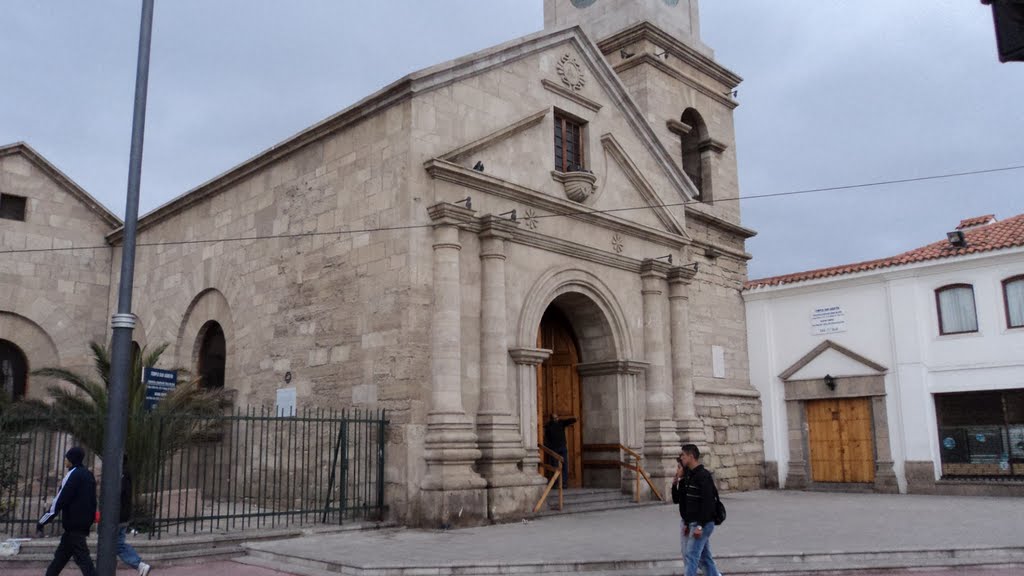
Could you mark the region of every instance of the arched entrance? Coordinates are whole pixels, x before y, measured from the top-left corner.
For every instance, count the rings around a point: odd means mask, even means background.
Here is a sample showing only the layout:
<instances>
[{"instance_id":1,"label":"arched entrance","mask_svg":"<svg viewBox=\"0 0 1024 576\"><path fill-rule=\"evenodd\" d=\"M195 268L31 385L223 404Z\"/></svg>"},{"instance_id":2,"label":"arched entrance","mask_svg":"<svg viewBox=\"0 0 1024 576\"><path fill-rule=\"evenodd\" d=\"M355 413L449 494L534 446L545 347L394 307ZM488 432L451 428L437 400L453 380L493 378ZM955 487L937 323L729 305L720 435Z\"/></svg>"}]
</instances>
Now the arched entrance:
<instances>
[{"instance_id":1,"label":"arched entrance","mask_svg":"<svg viewBox=\"0 0 1024 576\"><path fill-rule=\"evenodd\" d=\"M225 384L226 342L223 329L217 321L208 321L200 331L200 343L198 357L198 372L202 379L202 386L206 388L215 389L223 388Z\"/></svg>"},{"instance_id":2,"label":"arched entrance","mask_svg":"<svg viewBox=\"0 0 1024 576\"><path fill-rule=\"evenodd\" d=\"M11 401L20 399L25 396L27 384L28 366L27 358L21 349L12 342L5 340L0 340L0 387L5 398Z\"/></svg>"},{"instance_id":3,"label":"arched entrance","mask_svg":"<svg viewBox=\"0 0 1024 576\"><path fill-rule=\"evenodd\" d=\"M565 316L556 307L550 307L542 319L538 335L538 347L552 351L551 356L538 367L538 438L545 442L544 426L554 414L561 419L573 419L577 422L565 428L566 444L569 461L567 485L571 487L581 487L583 483L582 452L583 437L582 393L578 371L579 353L572 327Z\"/></svg>"}]
</instances>

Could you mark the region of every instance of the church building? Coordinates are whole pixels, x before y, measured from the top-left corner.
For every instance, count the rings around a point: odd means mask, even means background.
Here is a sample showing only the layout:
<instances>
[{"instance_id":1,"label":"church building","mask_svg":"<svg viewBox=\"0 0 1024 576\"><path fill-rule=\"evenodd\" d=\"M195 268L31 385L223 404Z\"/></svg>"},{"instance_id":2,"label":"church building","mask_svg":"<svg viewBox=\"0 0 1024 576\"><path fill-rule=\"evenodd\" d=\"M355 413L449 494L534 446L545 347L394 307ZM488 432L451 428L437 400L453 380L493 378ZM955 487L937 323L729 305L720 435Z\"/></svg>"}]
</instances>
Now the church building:
<instances>
[{"instance_id":1,"label":"church building","mask_svg":"<svg viewBox=\"0 0 1024 576\"><path fill-rule=\"evenodd\" d=\"M546 483L537 472L544 421L553 414L578 421L567 429L570 486L633 489L631 472L588 465L594 445L617 445L643 454L643 468L665 495L681 443L699 444L722 490L758 489L764 484L761 402L749 380L745 306L740 293L747 278L746 240L755 233L741 225L733 117L740 77L718 64L700 36L698 0L544 0L545 30L407 76L141 217L135 283L136 341L141 347L169 343L163 367L183 367L203 376L205 384L234 390L236 405L272 405L281 388L296 388L297 406L385 408L390 416L385 477L387 502L394 520L409 525L468 524L528 516ZM0 352L8 396L42 397L46 385L29 374L43 365L89 369L88 343L109 340L109 316L115 311L122 237L121 221L26 144L0 147Z\"/></svg>"}]
</instances>

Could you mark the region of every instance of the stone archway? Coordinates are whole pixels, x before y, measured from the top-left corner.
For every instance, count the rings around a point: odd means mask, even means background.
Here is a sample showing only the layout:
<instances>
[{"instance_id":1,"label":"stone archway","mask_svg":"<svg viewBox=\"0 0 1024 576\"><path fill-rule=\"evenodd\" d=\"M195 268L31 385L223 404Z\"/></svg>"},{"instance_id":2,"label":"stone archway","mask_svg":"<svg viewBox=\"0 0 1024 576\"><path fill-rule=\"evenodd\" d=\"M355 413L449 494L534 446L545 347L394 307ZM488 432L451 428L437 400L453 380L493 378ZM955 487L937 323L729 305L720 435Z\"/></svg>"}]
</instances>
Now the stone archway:
<instances>
[{"instance_id":1,"label":"stone archway","mask_svg":"<svg viewBox=\"0 0 1024 576\"><path fill-rule=\"evenodd\" d=\"M193 300L185 314L177 337L175 358L178 366L187 368L193 372L193 376L203 376L203 369L210 367L210 357L204 364L202 356L204 350L210 352L210 346L204 346L210 335L215 336L217 341L213 343L216 350L218 370L222 375L219 384L230 389L237 389L238 383L234 380L235 370L234 356L231 352L234 339L234 326L230 307L224 295L218 290L212 288L203 291Z\"/></svg>"},{"instance_id":2,"label":"stone archway","mask_svg":"<svg viewBox=\"0 0 1024 576\"><path fill-rule=\"evenodd\" d=\"M586 444L621 444L637 448L641 426L637 411L636 375L642 370L643 364L630 361L632 347L624 316L612 292L598 277L582 269L551 270L541 277L526 298L518 327L517 342L519 346L511 351L517 365L520 405L520 422L528 457L526 463L527 468L540 460L536 444L542 440L541 422L550 412L544 404L550 393L546 386L578 386L578 428L572 432L582 453L570 455L570 478L575 485L617 487L622 485L619 470L584 467L581 462L587 459ZM571 334L571 347L576 358L572 366L564 366L569 360L559 351L553 356L540 328L558 318L563 330ZM555 376L551 361L559 362L562 376ZM552 378L561 378L566 381L557 385Z\"/></svg>"},{"instance_id":3,"label":"stone archway","mask_svg":"<svg viewBox=\"0 0 1024 576\"><path fill-rule=\"evenodd\" d=\"M50 380L31 376L31 371L47 367L62 367L61 361L56 344L47 332L37 324L27 318L11 312L0 311L0 339L11 343L25 358L23 392L23 397L40 399L46 396L46 385Z\"/></svg>"}]
</instances>

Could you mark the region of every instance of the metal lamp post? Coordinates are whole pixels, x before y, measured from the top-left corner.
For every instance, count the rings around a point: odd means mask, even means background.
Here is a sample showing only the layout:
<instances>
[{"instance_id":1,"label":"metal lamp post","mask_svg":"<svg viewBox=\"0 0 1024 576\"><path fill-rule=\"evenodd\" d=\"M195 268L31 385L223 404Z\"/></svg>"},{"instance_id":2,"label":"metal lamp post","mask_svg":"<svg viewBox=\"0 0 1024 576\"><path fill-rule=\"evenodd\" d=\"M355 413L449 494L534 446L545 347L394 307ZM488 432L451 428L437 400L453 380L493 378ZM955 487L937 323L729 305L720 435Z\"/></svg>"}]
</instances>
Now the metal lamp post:
<instances>
[{"instance_id":1,"label":"metal lamp post","mask_svg":"<svg viewBox=\"0 0 1024 576\"><path fill-rule=\"evenodd\" d=\"M102 576L114 576L116 568L117 540L120 506L120 484L127 427L128 391L130 374L132 334L136 317L131 313L139 197L141 173L154 0L143 0L138 57L131 145L118 304L117 312L112 319L112 344L110 385L108 393L108 410L103 455L103 467L101 491L101 517L97 555L97 571Z\"/></svg>"}]
</instances>

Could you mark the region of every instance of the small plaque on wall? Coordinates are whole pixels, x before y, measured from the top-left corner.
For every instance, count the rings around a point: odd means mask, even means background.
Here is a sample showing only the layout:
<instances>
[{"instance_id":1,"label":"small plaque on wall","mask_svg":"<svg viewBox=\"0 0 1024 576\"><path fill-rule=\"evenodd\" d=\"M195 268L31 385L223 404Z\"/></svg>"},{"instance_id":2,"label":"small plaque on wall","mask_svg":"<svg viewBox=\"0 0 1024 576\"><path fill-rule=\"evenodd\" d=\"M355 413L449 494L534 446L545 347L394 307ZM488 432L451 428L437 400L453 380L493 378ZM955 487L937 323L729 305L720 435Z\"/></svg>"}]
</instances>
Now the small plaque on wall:
<instances>
[{"instance_id":1,"label":"small plaque on wall","mask_svg":"<svg viewBox=\"0 0 1024 576\"><path fill-rule=\"evenodd\" d=\"M712 359L713 377L716 378L722 379L726 378L724 347L715 345L712 348Z\"/></svg>"}]
</instances>

